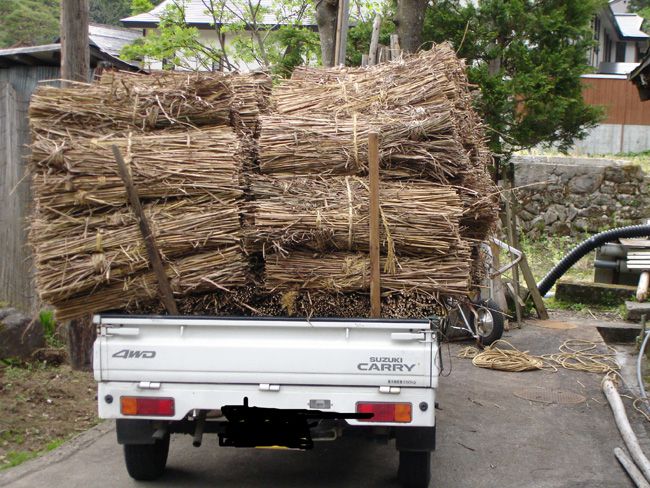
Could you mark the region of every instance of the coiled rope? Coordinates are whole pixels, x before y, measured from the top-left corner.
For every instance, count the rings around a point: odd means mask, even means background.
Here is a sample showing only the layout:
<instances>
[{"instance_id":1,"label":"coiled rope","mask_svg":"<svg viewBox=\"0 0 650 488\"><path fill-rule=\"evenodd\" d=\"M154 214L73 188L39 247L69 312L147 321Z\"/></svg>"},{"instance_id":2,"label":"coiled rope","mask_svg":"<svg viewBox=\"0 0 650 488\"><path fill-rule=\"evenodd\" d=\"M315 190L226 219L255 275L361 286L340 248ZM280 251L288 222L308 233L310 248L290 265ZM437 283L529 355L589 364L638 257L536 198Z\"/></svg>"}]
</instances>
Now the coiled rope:
<instances>
[{"instance_id":1,"label":"coiled rope","mask_svg":"<svg viewBox=\"0 0 650 488\"><path fill-rule=\"evenodd\" d=\"M615 358L616 350L609 345L580 339L569 339L560 345L558 353L543 355L533 355L526 351L521 351L507 341L503 340L496 341L482 351L472 345L462 349L458 354L459 358L472 359L473 364L478 367L511 372L518 372L547 369L555 371L561 368L577 371L606 374L619 371L620 367ZM601 352L599 348L605 348L605 352Z\"/></svg>"}]
</instances>

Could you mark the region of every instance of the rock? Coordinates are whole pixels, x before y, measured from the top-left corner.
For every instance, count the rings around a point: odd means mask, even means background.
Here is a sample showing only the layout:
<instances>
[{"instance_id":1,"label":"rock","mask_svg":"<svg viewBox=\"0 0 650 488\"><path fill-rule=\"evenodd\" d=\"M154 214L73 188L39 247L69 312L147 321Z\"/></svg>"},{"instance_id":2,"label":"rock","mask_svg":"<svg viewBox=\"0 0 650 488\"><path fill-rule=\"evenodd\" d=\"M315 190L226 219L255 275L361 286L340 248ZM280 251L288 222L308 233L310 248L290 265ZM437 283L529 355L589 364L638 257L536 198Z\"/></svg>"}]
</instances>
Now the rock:
<instances>
[{"instance_id":1,"label":"rock","mask_svg":"<svg viewBox=\"0 0 650 488\"><path fill-rule=\"evenodd\" d=\"M578 214L578 210L576 208L573 204L569 204L569 206L567 210L567 220L569 221L573 221Z\"/></svg>"},{"instance_id":2,"label":"rock","mask_svg":"<svg viewBox=\"0 0 650 488\"><path fill-rule=\"evenodd\" d=\"M35 350L45 347L45 340L41 323L37 320L32 321L31 318L13 309L0 309L0 352L0 359L11 358L15 358L28 361Z\"/></svg>"},{"instance_id":3,"label":"rock","mask_svg":"<svg viewBox=\"0 0 650 488\"><path fill-rule=\"evenodd\" d=\"M587 219L583 218L577 218L573 223L572 227L576 230L582 232L586 231L590 228L589 223Z\"/></svg>"},{"instance_id":4,"label":"rock","mask_svg":"<svg viewBox=\"0 0 650 488\"><path fill-rule=\"evenodd\" d=\"M627 183L622 183L624 184L619 184L617 188L619 194L623 194L634 195L638 193L639 189L638 185Z\"/></svg>"},{"instance_id":5,"label":"rock","mask_svg":"<svg viewBox=\"0 0 650 488\"><path fill-rule=\"evenodd\" d=\"M587 174L575 177L569 181L568 186L569 191L571 192L584 194L593 192L599 188L603 180L603 175L594 173L595 174Z\"/></svg>"},{"instance_id":6,"label":"rock","mask_svg":"<svg viewBox=\"0 0 650 488\"><path fill-rule=\"evenodd\" d=\"M567 236L571 235L572 231L571 227L568 223L559 221L560 222L556 222L551 226L550 231L551 234L561 236Z\"/></svg>"},{"instance_id":7,"label":"rock","mask_svg":"<svg viewBox=\"0 0 650 488\"><path fill-rule=\"evenodd\" d=\"M553 210L548 210L544 215L544 223L548 226L555 222L559 219L558 213Z\"/></svg>"},{"instance_id":8,"label":"rock","mask_svg":"<svg viewBox=\"0 0 650 488\"><path fill-rule=\"evenodd\" d=\"M606 180L617 183L622 183L627 181L627 177L624 171L622 166L617 165L615 166L606 167L605 171L604 176Z\"/></svg>"}]
</instances>

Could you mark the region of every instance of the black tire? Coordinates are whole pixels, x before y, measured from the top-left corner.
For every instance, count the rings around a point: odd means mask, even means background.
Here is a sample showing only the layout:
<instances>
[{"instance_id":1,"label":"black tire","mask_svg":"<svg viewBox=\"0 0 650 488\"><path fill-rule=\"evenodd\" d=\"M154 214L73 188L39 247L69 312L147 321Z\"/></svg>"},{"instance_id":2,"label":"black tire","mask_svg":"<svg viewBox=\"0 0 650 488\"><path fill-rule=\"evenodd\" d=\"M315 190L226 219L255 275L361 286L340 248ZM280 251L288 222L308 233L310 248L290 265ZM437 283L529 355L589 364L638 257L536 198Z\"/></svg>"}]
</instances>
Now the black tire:
<instances>
[{"instance_id":1,"label":"black tire","mask_svg":"<svg viewBox=\"0 0 650 488\"><path fill-rule=\"evenodd\" d=\"M399 451L399 462L398 477L401 484L404 488L428 488L431 478L431 451Z\"/></svg>"},{"instance_id":2,"label":"black tire","mask_svg":"<svg viewBox=\"0 0 650 488\"><path fill-rule=\"evenodd\" d=\"M482 345L486 346L490 345L502 337L504 330L504 316L498 305L493 300L489 299L479 302L476 306L476 311L479 315L477 324L476 318L474 318L475 326L476 331Z\"/></svg>"},{"instance_id":3,"label":"black tire","mask_svg":"<svg viewBox=\"0 0 650 488\"><path fill-rule=\"evenodd\" d=\"M164 473L166 465L169 450L170 438L169 433L161 440L156 440L154 444L124 444L124 455L127 471L132 478L139 481L147 481L157 479Z\"/></svg>"}]
</instances>

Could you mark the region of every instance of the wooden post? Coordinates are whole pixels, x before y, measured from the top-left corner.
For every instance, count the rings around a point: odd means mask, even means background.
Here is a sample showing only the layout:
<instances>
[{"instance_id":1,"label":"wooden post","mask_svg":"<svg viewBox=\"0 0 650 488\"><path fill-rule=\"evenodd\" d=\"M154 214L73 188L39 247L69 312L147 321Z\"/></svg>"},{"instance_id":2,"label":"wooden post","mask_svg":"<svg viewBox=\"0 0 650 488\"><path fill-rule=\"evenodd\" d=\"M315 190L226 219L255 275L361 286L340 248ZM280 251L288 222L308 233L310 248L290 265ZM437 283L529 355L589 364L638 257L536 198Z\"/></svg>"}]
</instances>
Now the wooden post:
<instances>
[{"instance_id":1,"label":"wooden post","mask_svg":"<svg viewBox=\"0 0 650 488\"><path fill-rule=\"evenodd\" d=\"M371 318L379 318L381 315L381 279L380 256L380 237L379 233L380 225L379 178L379 152L378 133L374 132L370 132L368 136L369 182L369 232L370 272L370 282Z\"/></svg>"},{"instance_id":2,"label":"wooden post","mask_svg":"<svg viewBox=\"0 0 650 488\"><path fill-rule=\"evenodd\" d=\"M391 60L396 60L401 58L401 50L399 42L399 36L396 34L392 34L391 33L390 38Z\"/></svg>"},{"instance_id":3,"label":"wooden post","mask_svg":"<svg viewBox=\"0 0 650 488\"><path fill-rule=\"evenodd\" d=\"M88 0L62 0L61 5L60 29L61 45L61 79L88 83L89 77L90 60L88 32L89 10ZM64 82L64 86L68 84Z\"/></svg>"},{"instance_id":4,"label":"wooden post","mask_svg":"<svg viewBox=\"0 0 650 488\"><path fill-rule=\"evenodd\" d=\"M93 346L96 336L96 329L92 321L92 315L90 314L71 320L67 324L68 349L70 365L73 369L78 370L88 371L92 369L92 362Z\"/></svg>"},{"instance_id":5,"label":"wooden post","mask_svg":"<svg viewBox=\"0 0 650 488\"><path fill-rule=\"evenodd\" d=\"M349 0L339 0L339 4L337 24L337 33L335 57L335 66L345 65L347 42L349 23Z\"/></svg>"},{"instance_id":6,"label":"wooden post","mask_svg":"<svg viewBox=\"0 0 650 488\"><path fill-rule=\"evenodd\" d=\"M121 177L124 183L129 201L133 209L139 224L140 229L147 251L150 262L158 282L160 297L169 314L178 315L177 307L173 295L170 283L164 269L161 258L147 220L141 205L138 193L125 162L117 146L113 145L112 150Z\"/></svg>"},{"instance_id":7,"label":"wooden post","mask_svg":"<svg viewBox=\"0 0 650 488\"><path fill-rule=\"evenodd\" d=\"M533 275L528 264L526 256L522 252L522 258L519 264L519 266L529 291L529 296L532 297L539 319L544 320L550 319L544 303L543 298L538 289Z\"/></svg>"},{"instance_id":8,"label":"wooden post","mask_svg":"<svg viewBox=\"0 0 650 488\"><path fill-rule=\"evenodd\" d=\"M520 301L519 270L516 264L512 269L515 310L516 326L521 329L522 319L522 313ZM506 227L508 239L510 246L517 248L515 242L515 224L510 201L511 196L509 192L505 192Z\"/></svg>"},{"instance_id":9,"label":"wooden post","mask_svg":"<svg viewBox=\"0 0 650 488\"><path fill-rule=\"evenodd\" d=\"M361 62L361 66L363 67L367 67L368 66L369 56L368 54L362 54Z\"/></svg>"},{"instance_id":10,"label":"wooden post","mask_svg":"<svg viewBox=\"0 0 650 488\"><path fill-rule=\"evenodd\" d=\"M369 59L368 66L375 66L378 62L378 54L379 38L380 30L382 19L380 15L376 15L373 24L373 28L371 38L369 53Z\"/></svg>"}]
</instances>

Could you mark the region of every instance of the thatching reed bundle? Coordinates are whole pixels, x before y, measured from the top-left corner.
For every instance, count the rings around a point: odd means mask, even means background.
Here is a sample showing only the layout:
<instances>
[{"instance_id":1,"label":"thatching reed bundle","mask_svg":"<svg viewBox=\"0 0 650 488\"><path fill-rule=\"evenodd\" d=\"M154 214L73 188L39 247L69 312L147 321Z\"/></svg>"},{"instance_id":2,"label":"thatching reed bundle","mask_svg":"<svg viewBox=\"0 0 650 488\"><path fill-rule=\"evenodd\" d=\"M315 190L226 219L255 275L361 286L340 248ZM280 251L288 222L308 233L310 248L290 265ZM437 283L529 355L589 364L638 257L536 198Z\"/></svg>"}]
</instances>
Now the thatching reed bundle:
<instances>
[{"instance_id":1,"label":"thatching reed bundle","mask_svg":"<svg viewBox=\"0 0 650 488\"><path fill-rule=\"evenodd\" d=\"M258 177L251 180L252 190L255 200L249 203L247 212L249 225L245 233L250 246L287 254L291 249L340 250L367 250L369 246L369 189L367 180L357 177L349 177L277 179ZM380 189L381 214L382 222L380 226L381 244L384 252L425 256L430 255L454 255L460 242L458 221L462 213L462 204L455 189L423 182L383 182Z\"/></svg>"},{"instance_id":2,"label":"thatching reed bundle","mask_svg":"<svg viewBox=\"0 0 650 488\"><path fill-rule=\"evenodd\" d=\"M90 206L121 205L126 202L126 192L111 150L111 145L117 145L130 167L133 179L143 199L197 195L210 195L216 198L232 199L242 195L241 181L242 153L241 143L230 127L217 127L208 129L173 132L166 131L141 135L129 135L125 137L80 138L55 140L37 136L32 144L33 188L40 210L52 209L59 211L82 209Z\"/></svg>"},{"instance_id":3,"label":"thatching reed bundle","mask_svg":"<svg viewBox=\"0 0 650 488\"><path fill-rule=\"evenodd\" d=\"M53 218L36 215L32 220L30 237L34 252L37 287L42 300L46 302L56 302L77 294L95 289L99 286L122 281L132 274L148 268L149 260L136 218L129 209L121 209L115 212ZM241 242L241 229L238 208L235 201L228 203L207 198L197 199L181 199L175 202L150 204L145 209L145 213L164 262L183 256Z\"/></svg>"},{"instance_id":4,"label":"thatching reed bundle","mask_svg":"<svg viewBox=\"0 0 650 488\"><path fill-rule=\"evenodd\" d=\"M244 134L254 138L258 137L261 129L260 119L260 115L267 112L269 107L272 85L272 79L268 74L261 72L256 72L252 73L231 75L230 81L233 92L232 112L233 126Z\"/></svg>"},{"instance_id":5,"label":"thatching reed bundle","mask_svg":"<svg viewBox=\"0 0 650 488\"><path fill-rule=\"evenodd\" d=\"M442 44L399 61L381 64L371 68L350 73L342 79L338 78L333 80L328 77L322 82L315 82L313 76L289 80L276 88L272 99L275 109L282 114L308 114L317 112L336 114L371 113L403 107L435 107L446 101L455 101L459 94L458 77L448 75L450 71L456 70L460 63L453 50L448 44Z\"/></svg>"},{"instance_id":6,"label":"thatching reed bundle","mask_svg":"<svg viewBox=\"0 0 650 488\"><path fill-rule=\"evenodd\" d=\"M372 117L358 116L334 118L322 115L302 116L271 115L262 117L262 130L259 143L259 168L262 173L278 175L303 175L310 174L333 175L359 175L367 172L368 151L367 140L370 131L378 131L380 135L380 154L383 168L390 170L383 176L396 177L422 177L446 183L470 163L456 132L450 106L444 104L429 112L417 109L396 111Z\"/></svg>"},{"instance_id":7,"label":"thatching reed bundle","mask_svg":"<svg viewBox=\"0 0 650 488\"><path fill-rule=\"evenodd\" d=\"M70 129L91 129L96 133L111 133L124 130L141 130L145 131L166 127L180 127L228 124L230 120L230 101L232 97L232 88L220 77L205 73L187 72L182 75L161 73L147 76L122 74L117 76L108 71L102 78L103 82L71 88L60 88L48 86L40 86L32 97L29 114L32 126L36 131L47 132L53 127L64 126Z\"/></svg>"},{"instance_id":8,"label":"thatching reed bundle","mask_svg":"<svg viewBox=\"0 0 650 488\"><path fill-rule=\"evenodd\" d=\"M370 286L370 261L367 254L355 253L335 253L319 254L300 252L294 252L286 257L277 256L267 256L265 266L265 287L271 291L288 291L313 290L323 292L351 292L368 291ZM389 293L424 293L435 294L440 293L460 295L467 293L469 289L470 259L469 247L465 247L455 256L423 257L412 258L404 257L399 259L395 272L383 274L381 280L382 291ZM387 258L383 258L382 265L386 264Z\"/></svg>"},{"instance_id":9,"label":"thatching reed bundle","mask_svg":"<svg viewBox=\"0 0 650 488\"><path fill-rule=\"evenodd\" d=\"M194 255L177 260L166 265L166 269L174 295L183 296L198 292L225 291L243 286L247 283L248 263L238 246L230 246L222 249ZM92 311L123 309L141 302L147 302L157 298L157 281L152 271L130 275L120 282L95 289L92 293L85 294L59 302L51 302L56 308L57 319L64 320L77 317Z\"/></svg>"}]
</instances>

